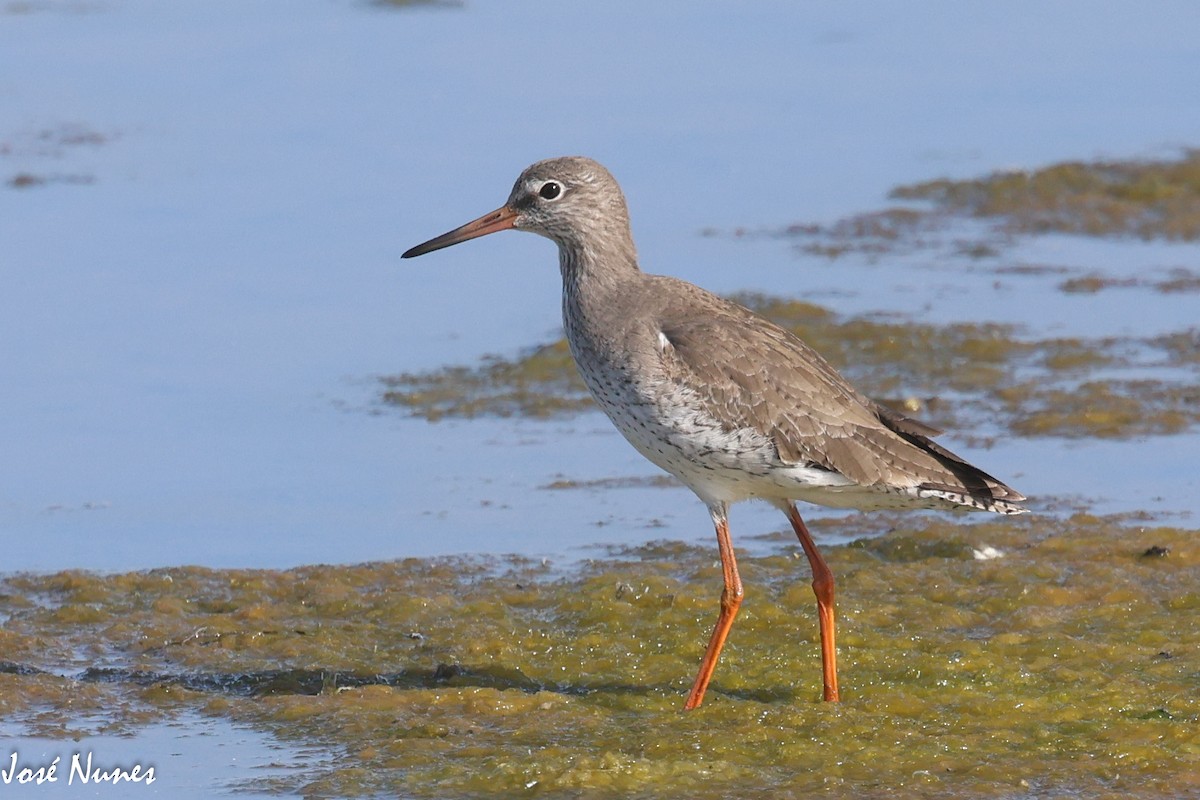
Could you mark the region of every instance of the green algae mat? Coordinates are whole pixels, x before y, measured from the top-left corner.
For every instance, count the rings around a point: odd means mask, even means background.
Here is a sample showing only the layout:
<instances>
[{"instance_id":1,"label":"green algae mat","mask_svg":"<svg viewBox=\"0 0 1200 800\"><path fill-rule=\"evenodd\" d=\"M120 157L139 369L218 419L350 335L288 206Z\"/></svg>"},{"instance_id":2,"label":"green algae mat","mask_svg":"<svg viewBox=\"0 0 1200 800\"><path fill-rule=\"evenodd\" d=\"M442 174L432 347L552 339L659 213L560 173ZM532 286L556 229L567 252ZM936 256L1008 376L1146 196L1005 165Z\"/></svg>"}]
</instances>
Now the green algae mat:
<instances>
[{"instance_id":1,"label":"green algae mat","mask_svg":"<svg viewBox=\"0 0 1200 800\"><path fill-rule=\"evenodd\" d=\"M441 559L272 571L180 568L103 576L82 572L9 576L0 583L0 715L27 720L36 734L66 737L81 714L110 720L104 732L117 732L188 710L254 724L286 740L332 753L303 776L247 787L309 796L718 798L741 797L1183 797L1200 795L1200 543L1196 531L1112 518L1030 519L962 525L958 521L876 515L815 522L814 530L889 535L824 549L838 579L843 703L821 703L815 610L803 557L782 533L768 543L770 555L741 557L748 596L703 708L686 714L681 707L715 615L721 578L713 549L661 542L564 569L518 559Z\"/></svg>"}]
</instances>

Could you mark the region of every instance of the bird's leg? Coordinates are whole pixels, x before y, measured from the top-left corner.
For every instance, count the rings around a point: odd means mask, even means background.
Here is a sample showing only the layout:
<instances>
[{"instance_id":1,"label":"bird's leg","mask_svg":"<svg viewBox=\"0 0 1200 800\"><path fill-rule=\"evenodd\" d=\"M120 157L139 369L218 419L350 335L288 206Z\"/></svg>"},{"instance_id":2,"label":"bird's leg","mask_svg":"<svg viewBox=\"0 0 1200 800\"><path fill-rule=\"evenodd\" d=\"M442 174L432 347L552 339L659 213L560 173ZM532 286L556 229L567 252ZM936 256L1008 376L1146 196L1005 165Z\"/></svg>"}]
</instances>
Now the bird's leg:
<instances>
[{"instance_id":1,"label":"bird's leg","mask_svg":"<svg viewBox=\"0 0 1200 800\"><path fill-rule=\"evenodd\" d=\"M724 644L736 616L744 595L728 528L727 507L724 503L710 506L710 510L716 529L723 576L724 586L720 601L720 613L694 683L685 704L685 710L690 710L700 706Z\"/></svg>"},{"instance_id":2,"label":"bird's leg","mask_svg":"<svg viewBox=\"0 0 1200 800\"><path fill-rule=\"evenodd\" d=\"M809 562L813 576L812 586L817 600L822 660L824 701L839 701L839 693L836 668L834 576L816 547L806 526L792 502L780 504L787 515L798 537Z\"/></svg>"}]
</instances>

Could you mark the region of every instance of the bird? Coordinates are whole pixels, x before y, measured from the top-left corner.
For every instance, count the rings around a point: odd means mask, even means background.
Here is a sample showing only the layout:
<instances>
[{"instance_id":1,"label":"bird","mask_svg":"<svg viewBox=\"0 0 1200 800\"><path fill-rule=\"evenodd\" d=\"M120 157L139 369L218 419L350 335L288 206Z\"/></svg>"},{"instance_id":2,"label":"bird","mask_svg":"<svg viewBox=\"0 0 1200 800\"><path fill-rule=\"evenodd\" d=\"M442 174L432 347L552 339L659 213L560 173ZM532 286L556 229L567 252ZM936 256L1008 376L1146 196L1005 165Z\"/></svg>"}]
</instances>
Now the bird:
<instances>
[{"instance_id":1,"label":"bird","mask_svg":"<svg viewBox=\"0 0 1200 800\"><path fill-rule=\"evenodd\" d=\"M523 170L501 208L405 251L401 258L411 258L503 230L528 231L556 243L562 283L562 319L569 350L595 402L636 450L688 487L705 504L715 527L723 579L718 618L683 708L700 707L744 595L729 529L729 505L756 498L773 504L786 515L809 562L817 608L824 701L839 701L834 577L798 511L796 502L855 509L919 508L985 511L1008 515L1028 512L1023 495L933 441L942 431L880 405L863 394L800 337L738 304L678 278L642 272L635 247L626 200L612 173L591 158L573 156L540 160Z\"/></svg>"}]
</instances>

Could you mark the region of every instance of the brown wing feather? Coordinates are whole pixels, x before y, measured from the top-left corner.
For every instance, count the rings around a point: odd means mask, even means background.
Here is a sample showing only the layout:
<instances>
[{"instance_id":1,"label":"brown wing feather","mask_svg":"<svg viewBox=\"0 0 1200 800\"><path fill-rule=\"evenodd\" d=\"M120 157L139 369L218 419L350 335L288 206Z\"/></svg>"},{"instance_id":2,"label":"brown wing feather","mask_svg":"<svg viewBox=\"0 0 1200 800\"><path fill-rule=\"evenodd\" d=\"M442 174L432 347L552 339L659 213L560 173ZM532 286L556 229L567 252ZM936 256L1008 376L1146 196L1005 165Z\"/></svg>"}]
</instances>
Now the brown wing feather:
<instances>
[{"instance_id":1,"label":"brown wing feather","mask_svg":"<svg viewBox=\"0 0 1200 800\"><path fill-rule=\"evenodd\" d=\"M965 493L983 502L1024 499L1018 493L929 439L940 431L891 411L866 398L816 352L796 336L740 306L705 293L709 313L696 315L696 298L690 298L688 316L665 315L659 324L672 346L670 371L675 380L686 382L716 418L729 421L729 426L751 428L772 439L783 462L809 464L837 472L862 485L914 486Z\"/></svg>"}]
</instances>

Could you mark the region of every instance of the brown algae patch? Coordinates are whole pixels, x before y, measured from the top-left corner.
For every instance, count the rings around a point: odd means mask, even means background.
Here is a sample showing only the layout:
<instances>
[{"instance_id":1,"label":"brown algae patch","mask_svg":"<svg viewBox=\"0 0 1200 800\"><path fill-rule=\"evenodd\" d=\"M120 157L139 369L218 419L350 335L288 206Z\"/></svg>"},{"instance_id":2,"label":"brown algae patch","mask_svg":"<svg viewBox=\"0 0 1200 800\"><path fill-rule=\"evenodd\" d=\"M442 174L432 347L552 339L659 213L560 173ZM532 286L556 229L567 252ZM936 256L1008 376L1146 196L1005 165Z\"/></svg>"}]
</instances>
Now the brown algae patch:
<instances>
[{"instance_id":1,"label":"brown algae patch","mask_svg":"<svg viewBox=\"0 0 1200 800\"><path fill-rule=\"evenodd\" d=\"M90 175L64 175L58 174L44 175L21 172L10 178L5 184L11 188L18 189L24 189L44 186L52 183L81 184L90 184L95 182L95 178Z\"/></svg>"},{"instance_id":2,"label":"brown algae patch","mask_svg":"<svg viewBox=\"0 0 1200 800\"><path fill-rule=\"evenodd\" d=\"M897 410L943 428L962 430L978 426L1028 435L1113 438L1176 433L1200 422L1195 375L1196 330L1143 340L1130 337L1024 339L1016 326L990 323L927 324L888 317L840 317L819 305L758 295L743 295L735 299L792 331L825 356L868 395ZM564 339L510 359L492 355L475 367L456 366L419 374L403 374L384 378L384 401L430 420L487 415L545 418L580 413L593 405L571 359ZM1132 380L1120 377L1119 369L1160 369L1163 378Z\"/></svg>"},{"instance_id":3,"label":"brown algae patch","mask_svg":"<svg viewBox=\"0 0 1200 800\"><path fill-rule=\"evenodd\" d=\"M1115 288L1150 288L1162 294L1179 294L1200 292L1200 275L1194 271L1183 267L1176 267L1167 271L1164 277L1154 279L1144 276L1117 278L1094 272L1070 278L1062 282L1059 286L1060 291L1071 294L1094 294L1104 290Z\"/></svg>"},{"instance_id":4,"label":"brown algae patch","mask_svg":"<svg viewBox=\"0 0 1200 800\"><path fill-rule=\"evenodd\" d=\"M546 417L579 411L592 406L587 390L574 365L564 339L525 353L517 359L507 359L497 356L487 357L478 367L452 367L425 373L407 373L383 378L384 402L404 407L432 421L444 416L473 417L481 415Z\"/></svg>"},{"instance_id":5,"label":"brown algae patch","mask_svg":"<svg viewBox=\"0 0 1200 800\"><path fill-rule=\"evenodd\" d=\"M1007 230L1023 233L1057 232L1095 236L1134 235L1142 238L1193 241L1200 238L1200 149L1193 149L1172 160L1110 160L1060 163L1034 170L1001 171L975 180L941 179L898 187L890 194L895 199L931 201L939 212L1000 220Z\"/></svg>"},{"instance_id":6,"label":"brown algae patch","mask_svg":"<svg viewBox=\"0 0 1200 800\"><path fill-rule=\"evenodd\" d=\"M1136 525L1116 518L1020 519L963 524L947 518L861 515L836 524L839 531L892 529L888 536L824 549L838 580L843 703L821 704L814 606L803 557L789 544L770 556L741 558L748 593L704 707L690 714L680 709L717 610L721 574L713 548L663 542L628 550L563 574L536 562L452 558L276 571L177 569L103 576L84 573L9 576L0 585L5 659L0 696L7 718L70 718L75 697L124 695L131 714L193 709L258 726L290 741L333 751L335 759L275 790L321 796L479 797L528 793L556 797L800 798L819 792L836 797L1193 796L1200 786L1200 531ZM980 560L988 545L1004 555Z\"/></svg>"},{"instance_id":7,"label":"brown algae patch","mask_svg":"<svg viewBox=\"0 0 1200 800\"><path fill-rule=\"evenodd\" d=\"M800 248L805 252L831 259L835 259L848 254L860 254L872 258L902 250L906 251L927 248L942 244L941 237L947 227L945 218L923 210L894 207L853 215L839 220L829 225L794 224L784 228L781 235L809 240Z\"/></svg>"},{"instance_id":8,"label":"brown algae patch","mask_svg":"<svg viewBox=\"0 0 1200 800\"><path fill-rule=\"evenodd\" d=\"M33 132L23 132L0 139L0 158L15 159L22 163L51 160L60 161L81 148L94 148L108 144L116 137L95 131L85 125L77 123L65 123L53 128L49 128ZM55 183L82 185L95 183L96 177L88 174L35 171L23 168L5 180L5 185L14 189L27 189L40 187Z\"/></svg>"},{"instance_id":9,"label":"brown algae patch","mask_svg":"<svg viewBox=\"0 0 1200 800\"><path fill-rule=\"evenodd\" d=\"M670 488L683 486L674 476L666 474L657 474L648 476L626 476L605 478L583 481L564 478L557 479L538 488L549 490L604 490L630 488Z\"/></svg>"},{"instance_id":10,"label":"brown algae patch","mask_svg":"<svg viewBox=\"0 0 1200 800\"><path fill-rule=\"evenodd\" d=\"M1101 272L1093 272L1067 279L1058 285L1058 290L1068 294L1095 294L1106 289L1152 289L1160 294L1190 294L1200 290L1200 274L1183 266L1176 266L1166 272L1164 277L1154 278L1143 275L1125 278L1110 277Z\"/></svg>"},{"instance_id":11,"label":"brown algae patch","mask_svg":"<svg viewBox=\"0 0 1200 800\"><path fill-rule=\"evenodd\" d=\"M1169 363L1173 366L1195 366L1200 365L1200 328L1165 335L1155 339L1155 345L1168 353Z\"/></svg>"},{"instance_id":12,"label":"brown algae patch","mask_svg":"<svg viewBox=\"0 0 1200 800\"><path fill-rule=\"evenodd\" d=\"M1011 426L1015 433L1026 436L1051 435L1058 436L1112 438L1145 435L1166 435L1183 432L1200 422L1200 386L1165 384L1159 381L1084 382L1070 390L1020 386L1002 393L1006 397L1010 392L1026 408ZM1154 413L1146 414L1148 401L1153 401Z\"/></svg>"},{"instance_id":13,"label":"brown algae patch","mask_svg":"<svg viewBox=\"0 0 1200 800\"><path fill-rule=\"evenodd\" d=\"M769 233L798 240L801 252L833 259L852 253L874 262L880 255L922 251L975 260L994 258L1021 235L1061 233L1091 236L1134 236L1148 240L1194 241L1200 238L1200 149L1188 149L1177 159L1072 161L1032 170L999 171L976 179L959 180L944 178L896 187L888 195L893 200L928 202L926 207L898 206L853 215L829 224L796 223ZM748 235L749 231L737 229L734 236Z\"/></svg>"}]
</instances>

